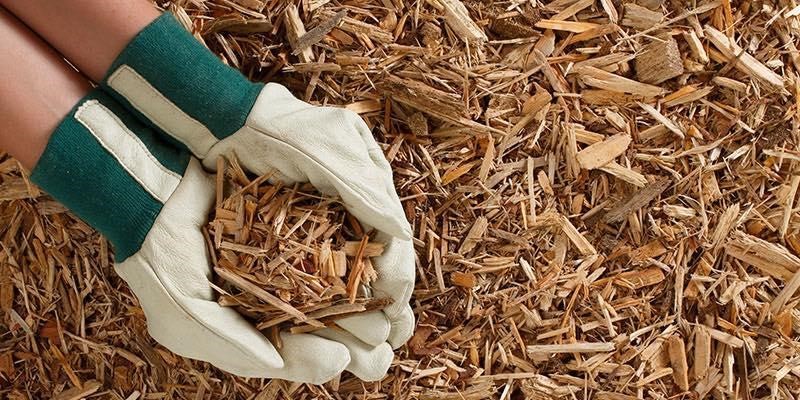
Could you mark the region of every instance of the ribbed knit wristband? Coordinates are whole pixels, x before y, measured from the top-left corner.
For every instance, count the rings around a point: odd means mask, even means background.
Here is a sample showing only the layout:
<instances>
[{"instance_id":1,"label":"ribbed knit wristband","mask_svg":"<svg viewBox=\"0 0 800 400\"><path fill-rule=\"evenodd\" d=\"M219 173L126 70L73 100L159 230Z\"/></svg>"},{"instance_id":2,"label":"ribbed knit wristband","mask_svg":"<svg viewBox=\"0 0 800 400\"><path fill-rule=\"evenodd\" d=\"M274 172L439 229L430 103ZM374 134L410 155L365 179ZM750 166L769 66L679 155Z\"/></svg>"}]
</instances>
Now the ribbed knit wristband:
<instances>
[{"instance_id":1,"label":"ribbed knit wristband","mask_svg":"<svg viewBox=\"0 0 800 400\"><path fill-rule=\"evenodd\" d=\"M236 70L226 65L192 36L169 12L165 12L141 31L126 47L112 65L102 83L102 88L117 96L121 103L133 109L160 130L188 148L199 157L203 159L211 145L241 129L263 85L253 83Z\"/></svg>"},{"instance_id":2,"label":"ribbed knit wristband","mask_svg":"<svg viewBox=\"0 0 800 400\"><path fill-rule=\"evenodd\" d=\"M179 183L189 161L188 153L169 145L156 133L104 92L95 90L79 102L53 133L31 176L33 181L90 225L105 235L115 248L116 259L121 262L135 253L140 247L162 207Z\"/></svg>"}]
</instances>

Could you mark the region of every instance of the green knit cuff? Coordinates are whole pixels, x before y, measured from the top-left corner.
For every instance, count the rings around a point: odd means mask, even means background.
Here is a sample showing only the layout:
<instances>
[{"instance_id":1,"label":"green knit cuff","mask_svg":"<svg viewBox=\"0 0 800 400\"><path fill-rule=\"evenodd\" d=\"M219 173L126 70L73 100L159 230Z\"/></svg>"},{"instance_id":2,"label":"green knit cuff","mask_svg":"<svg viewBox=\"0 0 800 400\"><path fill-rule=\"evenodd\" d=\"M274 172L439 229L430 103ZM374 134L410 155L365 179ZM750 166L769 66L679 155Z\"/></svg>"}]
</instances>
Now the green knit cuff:
<instances>
[{"instance_id":1,"label":"green knit cuff","mask_svg":"<svg viewBox=\"0 0 800 400\"><path fill-rule=\"evenodd\" d=\"M189 154L171 146L118 103L100 90L95 90L79 102L53 133L31 176L33 181L90 225L105 235L114 247L117 261L123 261L138 251L166 200L180 181L189 161Z\"/></svg>"},{"instance_id":2,"label":"green knit cuff","mask_svg":"<svg viewBox=\"0 0 800 400\"><path fill-rule=\"evenodd\" d=\"M176 19L171 13L165 12L141 31L125 48L112 65L102 83L103 88L116 96L124 104L130 107L160 130L184 145L202 158L210 145L210 139L222 139L238 131L243 125L263 85L253 83L236 70L226 65L192 36Z\"/></svg>"}]
</instances>

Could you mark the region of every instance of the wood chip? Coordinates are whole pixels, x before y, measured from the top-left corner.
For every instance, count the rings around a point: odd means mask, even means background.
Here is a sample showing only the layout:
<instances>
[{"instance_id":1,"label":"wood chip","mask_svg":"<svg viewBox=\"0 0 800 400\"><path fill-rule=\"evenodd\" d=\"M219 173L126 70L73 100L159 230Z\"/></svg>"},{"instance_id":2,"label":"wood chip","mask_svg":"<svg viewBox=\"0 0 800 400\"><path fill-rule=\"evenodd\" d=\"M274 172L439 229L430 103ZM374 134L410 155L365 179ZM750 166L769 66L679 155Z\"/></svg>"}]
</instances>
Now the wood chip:
<instances>
[{"instance_id":1,"label":"wood chip","mask_svg":"<svg viewBox=\"0 0 800 400\"><path fill-rule=\"evenodd\" d=\"M613 352L616 346L612 343L575 343L573 344L545 345L531 345L527 346L527 350L530 355L543 354L579 353L586 353L609 352Z\"/></svg>"},{"instance_id":2,"label":"wood chip","mask_svg":"<svg viewBox=\"0 0 800 400\"><path fill-rule=\"evenodd\" d=\"M630 195L607 213L604 218L608 222L617 222L621 221L631 213L640 209L648 204L656 198L669 187L671 181L667 178L661 178L650 185L635 192Z\"/></svg>"},{"instance_id":3,"label":"wood chip","mask_svg":"<svg viewBox=\"0 0 800 400\"><path fill-rule=\"evenodd\" d=\"M794 275L800 268L800 259L781 245L765 241L742 232L736 232L726 244L724 247L728 255L754 266L770 276L787 281L791 280Z\"/></svg>"},{"instance_id":4,"label":"wood chip","mask_svg":"<svg viewBox=\"0 0 800 400\"><path fill-rule=\"evenodd\" d=\"M723 33L711 26L706 26L705 31L706 35L711 43L729 60L734 63L736 68L756 78L767 85L774 90L782 90L784 83L782 78L740 47Z\"/></svg>"},{"instance_id":5,"label":"wood chip","mask_svg":"<svg viewBox=\"0 0 800 400\"><path fill-rule=\"evenodd\" d=\"M642 30L650 28L660 23L663 18L663 14L660 12L651 10L632 2L625 4L623 18L621 22L622 25Z\"/></svg>"},{"instance_id":6,"label":"wood chip","mask_svg":"<svg viewBox=\"0 0 800 400\"><path fill-rule=\"evenodd\" d=\"M447 23L456 33L462 39L469 42L471 41L480 42L488 40L483 30L479 28L471 18L467 9L460 0L438 0L444 9Z\"/></svg>"},{"instance_id":7,"label":"wood chip","mask_svg":"<svg viewBox=\"0 0 800 400\"><path fill-rule=\"evenodd\" d=\"M582 168L591 170L605 166L622 154L627 150L632 140L630 136L626 134L617 134L601 142L595 143L577 153L577 158Z\"/></svg>"},{"instance_id":8,"label":"wood chip","mask_svg":"<svg viewBox=\"0 0 800 400\"><path fill-rule=\"evenodd\" d=\"M638 80L645 83L652 84L659 84L668 80L679 76L684 73L683 60L676 40L670 36L658 38L644 48L640 54L635 59L635 66Z\"/></svg>"},{"instance_id":9,"label":"wood chip","mask_svg":"<svg viewBox=\"0 0 800 400\"><path fill-rule=\"evenodd\" d=\"M583 82L587 85L616 92L628 93L645 97L655 97L663 94L665 90L657 86L650 85L632 80L624 77L613 74L591 66L586 66L575 70Z\"/></svg>"},{"instance_id":10,"label":"wood chip","mask_svg":"<svg viewBox=\"0 0 800 400\"><path fill-rule=\"evenodd\" d=\"M545 19L538 21L535 25L537 28L548 29L560 31L566 31L576 33L581 33L598 27L598 25L593 23L579 22L556 20L550 20Z\"/></svg>"},{"instance_id":11,"label":"wood chip","mask_svg":"<svg viewBox=\"0 0 800 400\"><path fill-rule=\"evenodd\" d=\"M673 372L673 378L677 386L683 391L689 391L688 367L686 351L685 345L683 339L677 335L672 335L668 341L668 349L670 361Z\"/></svg>"},{"instance_id":12,"label":"wood chip","mask_svg":"<svg viewBox=\"0 0 800 400\"><path fill-rule=\"evenodd\" d=\"M93 394L99 390L102 386L101 382L92 380L84 383L81 387L77 387L65 390L53 397L53 400L77 400L85 398Z\"/></svg>"}]
</instances>

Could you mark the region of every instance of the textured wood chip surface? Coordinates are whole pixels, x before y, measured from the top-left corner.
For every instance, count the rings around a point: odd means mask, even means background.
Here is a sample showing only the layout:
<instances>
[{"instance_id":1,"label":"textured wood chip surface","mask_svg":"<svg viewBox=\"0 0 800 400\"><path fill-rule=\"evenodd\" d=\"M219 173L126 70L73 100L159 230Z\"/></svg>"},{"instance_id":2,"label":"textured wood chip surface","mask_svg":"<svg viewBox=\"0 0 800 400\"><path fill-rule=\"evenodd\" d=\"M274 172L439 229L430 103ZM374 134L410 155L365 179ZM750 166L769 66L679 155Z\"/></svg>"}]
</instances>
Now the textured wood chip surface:
<instances>
[{"instance_id":1,"label":"textured wood chip surface","mask_svg":"<svg viewBox=\"0 0 800 400\"><path fill-rule=\"evenodd\" d=\"M362 115L393 168L396 187L414 231L416 285L411 303L418 325L409 343L397 350L387 377L367 384L347 374L321 386L236 377L167 351L148 336L143 312L125 284L114 274L108 242L32 185L14 159L0 157L0 399L450 399L454 400L515 399L796 399L800 389L800 217L798 213L800 145L800 8L796 0L546 0L542 1L448 0L158 0L215 53L255 81L283 83L300 98L318 105L345 107ZM217 268L246 288L271 294L260 299L215 275L221 303L239 308L274 340L279 329L308 330L339 316L384 306L374 301L350 301L348 290L378 271L368 255L380 251L347 218L336 213L336 202L301 186L275 188L231 165L217 180L220 193L207 237ZM247 187L233 201L225 186ZM334 290L341 300L325 299Z\"/></svg>"}]
</instances>

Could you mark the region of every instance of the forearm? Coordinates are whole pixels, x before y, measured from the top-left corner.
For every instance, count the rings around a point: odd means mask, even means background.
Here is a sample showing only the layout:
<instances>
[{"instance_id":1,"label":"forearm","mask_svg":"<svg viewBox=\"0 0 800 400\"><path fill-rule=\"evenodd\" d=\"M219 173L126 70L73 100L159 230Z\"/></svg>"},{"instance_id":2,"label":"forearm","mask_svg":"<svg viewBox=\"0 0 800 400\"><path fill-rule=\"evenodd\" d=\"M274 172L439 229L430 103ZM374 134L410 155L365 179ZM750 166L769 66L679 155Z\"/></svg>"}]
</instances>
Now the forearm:
<instances>
[{"instance_id":1,"label":"forearm","mask_svg":"<svg viewBox=\"0 0 800 400\"><path fill-rule=\"evenodd\" d=\"M129 104L143 114L149 116L156 127L169 132L177 141L185 145L202 159L212 143L235 132L241 128L261 89L261 85L254 85L237 71L224 64L193 37L171 15L161 15L147 0L64 0L57 2L42 0L0 0L81 70L124 103ZM188 137L206 137L204 144L194 146L186 141ZM179 123L172 123L178 116L182 117ZM153 100L167 98L167 103Z\"/></svg>"},{"instance_id":2,"label":"forearm","mask_svg":"<svg viewBox=\"0 0 800 400\"><path fill-rule=\"evenodd\" d=\"M89 92L90 86L87 80L72 69L60 56L5 10L0 6L0 71L0 143L0 147L20 161L24 167L32 170L47 144L50 135L79 99Z\"/></svg>"},{"instance_id":3,"label":"forearm","mask_svg":"<svg viewBox=\"0 0 800 400\"><path fill-rule=\"evenodd\" d=\"M39 34L92 80L99 82L118 55L138 32L161 14L148 0L57 0L0 0L0 5L5 7Z\"/></svg>"}]
</instances>

